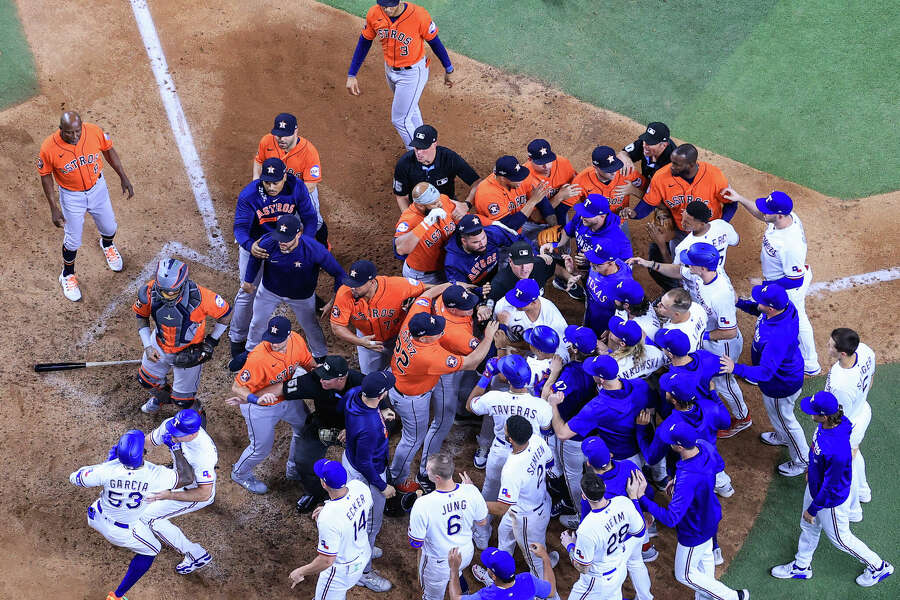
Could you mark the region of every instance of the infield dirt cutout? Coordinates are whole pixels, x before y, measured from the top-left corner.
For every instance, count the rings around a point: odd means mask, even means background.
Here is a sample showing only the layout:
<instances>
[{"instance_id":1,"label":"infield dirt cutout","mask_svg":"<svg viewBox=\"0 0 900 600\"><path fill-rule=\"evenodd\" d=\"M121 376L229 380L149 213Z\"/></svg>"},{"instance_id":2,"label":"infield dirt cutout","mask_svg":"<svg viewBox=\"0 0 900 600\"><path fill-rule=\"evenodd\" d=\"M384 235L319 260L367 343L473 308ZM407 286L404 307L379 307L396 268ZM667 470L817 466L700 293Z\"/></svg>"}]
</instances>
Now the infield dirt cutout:
<instances>
[{"instance_id":1,"label":"infield dirt cutout","mask_svg":"<svg viewBox=\"0 0 900 600\"><path fill-rule=\"evenodd\" d=\"M38 66L41 94L0 114L0 165L5 173L2 230L2 282L0 447L6 468L0 479L0 503L3 507L2 547L6 550L0 597L39 595L63 598L102 598L123 576L131 555L107 543L85 523L85 511L98 492L71 487L67 475L79 466L102 461L114 439L128 428L151 429L172 411L149 418L138 411L146 397L128 368L37 376L30 371L33 362L138 358L141 352L129 299L116 306L105 323L97 323L104 309L170 241L203 252L211 251L129 4L120 1L90 12L78 6L34 0L18 6ZM250 163L258 141L279 111L296 113L302 134L320 149L323 173L320 195L336 256L344 266L359 257L373 259L385 274L399 274L400 263L392 257L390 237L398 212L389 188L393 166L403 149L389 119L390 99L376 47L359 75L363 95L352 99L344 89L346 70L362 22L354 16L308 1L277 7L228 1L212 8L160 2L150 6L205 172L233 266L237 261L230 233L236 194L250 178ZM230 467L247 443L246 426L238 411L223 404L230 386L225 345L205 368L200 394L209 415L209 431L219 448L219 479L215 504L174 522L215 557L212 566L192 576L179 576L172 570L182 557L165 548L130 598L255 598L274 593L299 597L313 596L314 579L290 591L287 573L314 557L315 523L293 510L300 489L282 475L291 429L281 425L272 455L256 472L273 490L266 496L252 496L229 480ZM629 119L580 102L542 85L454 55L457 85L448 90L434 73L420 104L426 120L439 130L439 142L460 152L484 176L501 153L524 157L527 141L542 136L581 170L598 142L620 148L642 130ZM85 299L76 305L63 299L57 282L62 234L51 223L34 164L41 139L53 132L62 109L74 109L109 132L135 187L135 199L122 200L115 173L106 169L120 228L117 240L127 266L121 275L107 271L89 219L76 265ZM778 188L793 196L810 240L809 261L817 282L896 266L898 192L860 201L840 202L715 155L701 156L722 168L733 187L750 198ZM760 445L755 437L768 426L756 388L744 387L755 421L753 429L720 444L738 493L724 501L719 540L727 561L734 556L758 512L780 451ZM897 280L808 298L822 365L827 366L826 340L833 326L853 326L885 362L900 358L896 330L884 327L900 285ZM415 553L406 543L406 519L387 519L378 540L386 555L375 566L395 584L389 598L418 596ZM729 253L729 271L739 294L749 292L749 277L759 277L758 252L763 225L741 211L734 221L743 242ZM673 579L674 534L664 530L656 541L661 557L650 568L655 596L661 599L690 597ZM237 275L191 263L191 278L231 299L237 290ZM450 439L460 463L480 484L481 473L470 466L476 429L463 428ZM575 570L564 564L556 569L564 593L575 578ZM642 226L633 226L636 252L645 255L647 236ZM577 306L551 289L550 296L573 316ZM548 542L558 549L559 524L552 522ZM752 320L741 318L745 339L752 339ZM166 451L155 450L149 460L167 462ZM333 351L350 353L328 336ZM351 596L376 597L358 587ZM99 324L100 335L83 337Z\"/></svg>"}]
</instances>

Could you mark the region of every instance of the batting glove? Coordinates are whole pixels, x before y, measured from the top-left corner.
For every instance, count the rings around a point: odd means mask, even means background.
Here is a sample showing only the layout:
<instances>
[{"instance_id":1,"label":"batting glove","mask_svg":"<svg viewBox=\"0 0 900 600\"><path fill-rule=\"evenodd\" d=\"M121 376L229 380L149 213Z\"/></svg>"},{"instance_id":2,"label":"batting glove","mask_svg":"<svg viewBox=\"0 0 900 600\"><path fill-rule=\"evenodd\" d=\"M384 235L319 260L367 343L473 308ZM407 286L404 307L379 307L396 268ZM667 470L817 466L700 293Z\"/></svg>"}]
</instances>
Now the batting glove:
<instances>
[{"instance_id":1,"label":"batting glove","mask_svg":"<svg viewBox=\"0 0 900 600\"><path fill-rule=\"evenodd\" d=\"M423 220L427 225L432 226L442 219L446 218L447 216L446 212L441 208L434 208L427 214Z\"/></svg>"},{"instance_id":2,"label":"batting glove","mask_svg":"<svg viewBox=\"0 0 900 600\"><path fill-rule=\"evenodd\" d=\"M493 377L499 373L499 369L498 364L500 358L494 357L487 361L483 375L483 376L488 377Z\"/></svg>"}]
</instances>

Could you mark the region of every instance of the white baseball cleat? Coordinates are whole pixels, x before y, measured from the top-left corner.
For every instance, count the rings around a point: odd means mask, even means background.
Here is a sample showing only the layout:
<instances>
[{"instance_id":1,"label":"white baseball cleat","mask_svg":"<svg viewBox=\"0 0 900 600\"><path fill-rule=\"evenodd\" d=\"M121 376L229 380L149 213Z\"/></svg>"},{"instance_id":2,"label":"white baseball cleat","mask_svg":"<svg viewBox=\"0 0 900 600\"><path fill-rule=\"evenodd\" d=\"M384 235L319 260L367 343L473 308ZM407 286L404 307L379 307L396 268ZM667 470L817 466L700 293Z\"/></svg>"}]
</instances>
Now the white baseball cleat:
<instances>
[{"instance_id":1,"label":"white baseball cleat","mask_svg":"<svg viewBox=\"0 0 900 600\"><path fill-rule=\"evenodd\" d=\"M383 552L381 548L375 545L372 549L371 558L373 559L377 559L382 557L383 556Z\"/></svg>"},{"instance_id":2,"label":"white baseball cleat","mask_svg":"<svg viewBox=\"0 0 900 600\"><path fill-rule=\"evenodd\" d=\"M175 567L176 572L180 574L186 575L203 568L212 562L212 556L207 552L202 556L195 560L185 556L182 562Z\"/></svg>"},{"instance_id":3,"label":"white baseball cleat","mask_svg":"<svg viewBox=\"0 0 900 600\"><path fill-rule=\"evenodd\" d=\"M59 282L62 288L64 296L69 300L75 302L80 301L82 297L77 277L74 273L65 277L61 272L59 278Z\"/></svg>"},{"instance_id":4,"label":"white baseball cleat","mask_svg":"<svg viewBox=\"0 0 900 600\"><path fill-rule=\"evenodd\" d=\"M374 569L368 572L364 572L362 576L356 585L358 586L365 587L376 592L386 592L392 588L391 582L379 574Z\"/></svg>"},{"instance_id":5,"label":"white baseball cleat","mask_svg":"<svg viewBox=\"0 0 900 600\"><path fill-rule=\"evenodd\" d=\"M559 562L560 557L559 552L555 551L551 551L548 555L551 563L551 568L555 568Z\"/></svg>"},{"instance_id":6,"label":"white baseball cleat","mask_svg":"<svg viewBox=\"0 0 900 600\"><path fill-rule=\"evenodd\" d=\"M734 495L735 491L731 483L725 485L714 489L715 493L721 497L728 498Z\"/></svg>"},{"instance_id":7,"label":"white baseball cleat","mask_svg":"<svg viewBox=\"0 0 900 600\"><path fill-rule=\"evenodd\" d=\"M103 247L101 238L100 242L100 246L108 266L113 272L119 272L123 270L123 260L114 242L109 247Z\"/></svg>"},{"instance_id":8,"label":"white baseball cleat","mask_svg":"<svg viewBox=\"0 0 900 600\"><path fill-rule=\"evenodd\" d=\"M773 432L765 432L760 435L760 439L764 444L772 446L787 446L787 442L778 437L777 433Z\"/></svg>"},{"instance_id":9,"label":"white baseball cleat","mask_svg":"<svg viewBox=\"0 0 900 600\"><path fill-rule=\"evenodd\" d=\"M795 477L801 475L807 471L807 465L803 463L797 463L793 461L788 461L778 466L778 472L782 475L788 477Z\"/></svg>"},{"instance_id":10,"label":"white baseball cleat","mask_svg":"<svg viewBox=\"0 0 900 600\"><path fill-rule=\"evenodd\" d=\"M473 576L480 582L487 587L493 585L493 581L490 576L486 568L480 565L472 565L471 570Z\"/></svg>"},{"instance_id":11,"label":"white baseball cleat","mask_svg":"<svg viewBox=\"0 0 900 600\"><path fill-rule=\"evenodd\" d=\"M479 447L476 451L473 461L474 466L478 469L484 470L486 466L488 455L488 450Z\"/></svg>"},{"instance_id":12,"label":"white baseball cleat","mask_svg":"<svg viewBox=\"0 0 900 600\"><path fill-rule=\"evenodd\" d=\"M781 579L811 579L813 575L812 567L801 568L794 562L775 566L770 570L770 574L774 577Z\"/></svg>"},{"instance_id":13,"label":"white baseball cleat","mask_svg":"<svg viewBox=\"0 0 900 600\"><path fill-rule=\"evenodd\" d=\"M656 545L652 545L646 550L642 550L642 558L643 562L647 563L655 561L659 557L659 553L655 546Z\"/></svg>"},{"instance_id":14,"label":"white baseball cleat","mask_svg":"<svg viewBox=\"0 0 900 600\"><path fill-rule=\"evenodd\" d=\"M714 555L714 564L718 566L724 563L724 559L721 547L719 547L714 549L713 553Z\"/></svg>"},{"instance_id":15,"label":"white baseball cleat","mask_svg":"<svg viewBox=\"0 0 900 600\"><path fill-rule=\"evenodd\" d=\"M863 587L870 587L875 585L891 575L894 571L894 566L886 561L882 561L882 565L879 569L875 570L867 567L865 571L856 578L856 583Z\"/></svg>"}]
</instances>

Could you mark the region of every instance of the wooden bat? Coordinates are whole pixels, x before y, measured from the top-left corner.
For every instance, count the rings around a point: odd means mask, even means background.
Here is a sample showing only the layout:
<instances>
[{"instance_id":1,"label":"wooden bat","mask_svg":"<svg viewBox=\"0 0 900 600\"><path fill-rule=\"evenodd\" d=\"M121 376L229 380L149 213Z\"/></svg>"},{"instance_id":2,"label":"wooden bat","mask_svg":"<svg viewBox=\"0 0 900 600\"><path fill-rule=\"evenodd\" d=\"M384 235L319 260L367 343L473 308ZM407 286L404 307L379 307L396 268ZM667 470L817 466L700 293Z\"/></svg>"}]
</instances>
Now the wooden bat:
<instances>
[{"instance_id":1,"label":"wooden bat","mask_svg":"<svg viewBox=\"0 0 900 600\"><path fill-rule=\"evenodd\" d=\"M35 364L33 368L35 372L47 372L69 370L96 367L139 364L142 361L138 359L136 360L126 360L98 362L69 362L45 363Z\"/></svg>"}]
</instances>

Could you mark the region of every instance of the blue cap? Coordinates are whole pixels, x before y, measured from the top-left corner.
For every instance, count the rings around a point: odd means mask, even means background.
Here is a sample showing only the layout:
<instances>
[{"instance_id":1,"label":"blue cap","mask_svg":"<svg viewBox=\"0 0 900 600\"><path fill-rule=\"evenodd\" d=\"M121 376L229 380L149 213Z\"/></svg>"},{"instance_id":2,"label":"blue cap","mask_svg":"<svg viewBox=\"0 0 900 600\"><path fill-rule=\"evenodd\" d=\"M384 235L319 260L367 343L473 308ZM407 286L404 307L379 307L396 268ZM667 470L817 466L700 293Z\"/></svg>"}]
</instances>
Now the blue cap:
<instances>
[{"instance_id":1,"label":"blue cap","mask_svg":"<svg viewBox=\"0 0 900 600\"><path fill-rule=\"evenodd\" d=\"M416 337L438 335L444 331L446 321L444 317L425 312L421 312L411 316L408 326L411 336Z\"/></svg>"},{"instance_id":2,"label":"blue cap","mask_svg":"<svg viewBox=\"0 0 900 600\"><path fill-rule=\"evenodd\" d=\"M591 436L584 439L581 444L581 450L591 466L595 468L600 468L608 464L611 459L611 454L605 442L599 437L595 436Z\"/></svg>"},{"instance_id":3,"label":"blue cap","mask_svg":"<svg viewBox=\"0 0 900 600\"><path fill-rule=\"evenodd\" d=\"M271 343L282 343L287 339L291 332L291 323L285 316L275 316L269 320L266 331L263 333L262 340Z\"/></svg>"},{"instance_id":4,"label":"blue cap","mask_svg":"<svg viewBox=\"0 0 900 600\"><path fill-rule=\"evenodd\" d=\"M622 168L623 162L618 158L614 149L608 146L597 146L592 153L592 164L604 172L611 173L616 171Z\"/></svg>"},{"instance_id":5,"label":"blue cap","mask_svg":"<svg viewBox=\"0 0 900 600\"><path fill-rule=\"evenodd\" d=\"M379 397L394 386L396 382L395 376L389 371L375 371L366 375L362 381L361 390L366 397L374 399Z\"/></svg>"},{"instance_id":6,"label":"blue cap","mask_svg":"<svg viewBox=\"0 0 900 600\"><path fill-rule=\"evenodd\" d=\"M461 310L469 310L474 308L480 300L478 295L457 284L453 284L442 292L442 299L444 306Z\"/></svg>"},{"instance_id":7,"label":"blue cap","mask_svg":"<svg viewBox=\"0 0 900 600\"><path fill-rule=\"evenodd\" d=\"M765 214L774 214L789 215L793 208L793 201L786 193L779 191L773 191L769 196L762 198L757 198L755 203L758 210Z\"/></svg>"},{"instance_id":8,"label":"blue cap","mask_svg":"<svg viewBox=\"0 0 900 600\"><path fill-rule=\"evenodd\" d=\"M475 235L481 233L483 230L484 226L479 217L474 214L467 214L461 218L457 224L456 229L461 235Z\"/></svg>"},{"instance_id":9,"label":"blue cap","mask_svg":"<svg viewBox=\"0 0 900 600\"><path fill-rule=\"evenodd\" d=\"M571 345L584 354L589 354L594 352L597 347L597 337L595 332L591 329L585 326L569 325L564 329L564 340Z\"/></svg>"},{"instance_id":10,"label":"blue cap","mask_svg":"<svg viewBox=\"0 0 900 600\"><path fill-rule=\"evenodd\" d=\"M343 284L353 288L360 287L376 277L377 271L375 264L368 260L363 259L352 263L347 275L343 278Z\"/></svg>"},{"instance_id":11,"label":"blue cap","mask_svg":"<svg viewBox=\"0 0 900 600\"><path fill-rule=\"evenodd\" d=\"M772 283L765 284L754 286L751 293L753 300L760 304L771 307L777 310L783 309L788 305L789 299L786 291L778 284Z\"/></svg>"},{"instance_id":12,"label":"blue cap","mask_svg":"<svg viewBox=\"0 0 900 600\"><path fill-rule=\"evenodd\" d=\"M699 384L699 378L695 375L679 371L669 371L660 377L659 384L659 388L664 392L671 393L679 403L683 404L696 401Z\"/></svg>"},{"instance_id":13,"label":"blue cap","mask_svg":"<svg viewBox=\"0 0 900 600\"><path fill-rule=\"evenodd\" d=\"M574 205L575 212L579 217L590 218L610 213L609 200L601 194L589 194L583 202Z\"/></svg>"},{"instance_id":14,"label":"blue cap","mask_svg":"<svg viewBox=\"0 0 900 600\"><path fill-rule=\"evenodd\" d=\"M534 279L523 279L518 281L514 287L506 293L505 298L511 305L519 309L523 308L535 300L540 296L540 286Z\"/></svg>"},{"instance_id":15,"label":"blue cap","mask_svg":"<svg viewBox=\"0 0 900 600\"><path fill-rule=\"evenodd\" d=\"M608 322L608 328L610 333L624 342L626 346L630 347L635 345L643 338L643 332L639 324L632 320L626 320L614 315Z\"/></svg>"},{"instance_id":16,"label":"blue cap","mask_svg":"<svg viewBox=\"0 0 900 600\"><path fill-rule=\"evenodd\" d=\"M260 180L266 182L275 182L280 181L284 178L286 169L285 163L280 159L276 157L271 157L266 159L263 163L260 176Z\"/></svg>"},{"instance_id":17,"label":"blue cap","mask_svg":"<svg viewBox=\"0 0 900 600\"><path fill-rule=\"evenodd\" d=\"M559 345L559 335L553 328L544 325L540 325L524 331L523 338L526 342L541 352L548 353L552 353L556 351Z\"/></svg>"},{"instance_id":18,"label":"blue cap","mask_svg":"<svg viewBox=\"0 0 900 600\"><path fill-rule=\"evenodd\" d=\"M825 391L819 391L812 396L801 399L801 409L806 413L810 415L832 415L838 412L840 408L838 400L831 392Z\"/></svg>"},{"instance_id":19,"label":"blue cap","mask_svg":"<svg viewBox=\"0 0 900 600\"><path fill-rule=\"evenodd\" d=\"M337 489L344 487L347 481L347 472L340 462L323 458L316 461L313 466L314 473L330 488Z\"/></svg>"},{"instance_id":20,"label":"blue cap","mask_svg":"<svg viewBox=\"0 0 900 600\"><path fill-rule=\"evenodd\" d=\"M619 369L617 361L609 355L599 355L601 356L591 357L585 360L583 364L583 369L585 373L606 380L617 379Z\"/></svg>"},{"instance_id":21,"label":"blue cap","mask_svg":"<svg viewBox=\"0 0 900 600\"><path fill-rule=\"evenodd\" d=\"M494 171L496 175L504 177L513 182L520 182L525 180L530 174L530 170L526 167L522 166L514 156L506 155L496 160Z\"/></svg>"},{"instance_id":22,"label":"blue cap","mask_svg":"<svg viewBox=\"0 0 900 600\"><path fill-rule=\"evenodd\" d=\"M392 7L397 6L400 2L400 0L376 0L378 5L380 6L387 7Z\"/></svg>"},{"instance_id":23,"label":"blue cap","mask_svg":"<svg viewBox=\"0 0 900 600\"><path fill-rule=\"evenodd\" d=\"M676 444L686 448L692 448L696 447L696 441L699 436L698 431L683 421L677 421L668 426L657 429L656 434L665 444Z\"/></svg>"},{"instance_id":24,"label":"blue cap","mask_svg":"<svg viewBox=\"0 0 900 600\"><path fill-rule=\"evenodd\" d=\"M617 257L610 251L605 248L600 244L595 244L588 250L584 252L585 259L592 264L603 264L603 263L615 261Z\"/></svg>"},{"instance_id":25,"label":"blue cap","mask_svg":"<svg viewBox=\"0 0 900 600\"><path fill-rule=\"evenodd\" d=\"M495 575L502 579L507 580L512 578L516 573L515 562L512 556L507 552L494 547L487 547L480 555L481 561L485 567L493 571Z\"/></svg>"},{"instance_id":26,"label":"blue cap","mask_svg":"<svg viewBox=\"0 0 900 600\"><path fill-rule=\"evenodd\" d=\"M543 165L555 161L557 157L551 148L549 142L543 139L534 139L527 145L527 152L530 160L537 165Z\"/></svg>"},{"instance_id":27,"label":"blue cap","mask_svg":"<svg viewBox=\"0 0 900 600\"><path fill-rule=\"evenodd\" d=\"M197 432L201 427L201 415L192 409L182 409L173 417L165 422L165 428L168 433L175 437L182 437L191 435Z\"/></svg>"},{"instance_id":28,"label":"blue cap","mask_svg":"<svg viewBox=\"0 0 900 600\"><path fill-rule=\"evenodd\" d=\"M298 217L294 214L286 214L279 217L276 222L274 229L270 232L272 237L278 242L285 243L292 241L297 234L302 230L302 223Z\"/></svg>"},{"instance_id":29,"label":"blue cap","mask_svg":"<svg viewBox=\"0 0 900 600\"><path fill-rule=\"evenodd\" d=\"M682 250L679 254L679 258L684 265L691 266L698 266L703 267L711 271L717 270L720 256L716 247L711 244L704 242L698 242L691 245L688 249Z\"/></svg>"},{"instance_id":30,"label":"blue cap","mask_svg":"<svg viewBox=\"0 0 900 600\"><path fill-rule=\"evenodd\" d=\"M295 116L289 113L281 113L275 117L275 118L271 134L277 137L284 137L292 135L295 131L297 127L297 120Z\"/></svg>"},{"instance_id":31,"label":"blue cap","mask_svg":"<svg viewBox=\"0 0 900 600\"><path fill-rule=\"evenodd\" d=\"M685 356L690 353L691 344L688 336L682 331L678 329L666 329L660 328L654 336L654 343L661 348L669 351L676 356Z\"/></svg>"},{"instance_id":32,"label":"blue cap","mask_svg":"<svg viewBox=\"0 0 900 600\"><path fill-rule=\"evenodd\" d=\"M626 302L630 304L638 304L642 302L645 295L642 286L636 281L632 279L622 279L614 286L611 295L614 300L620 302Z\"/></svg>"}]
</instances>

